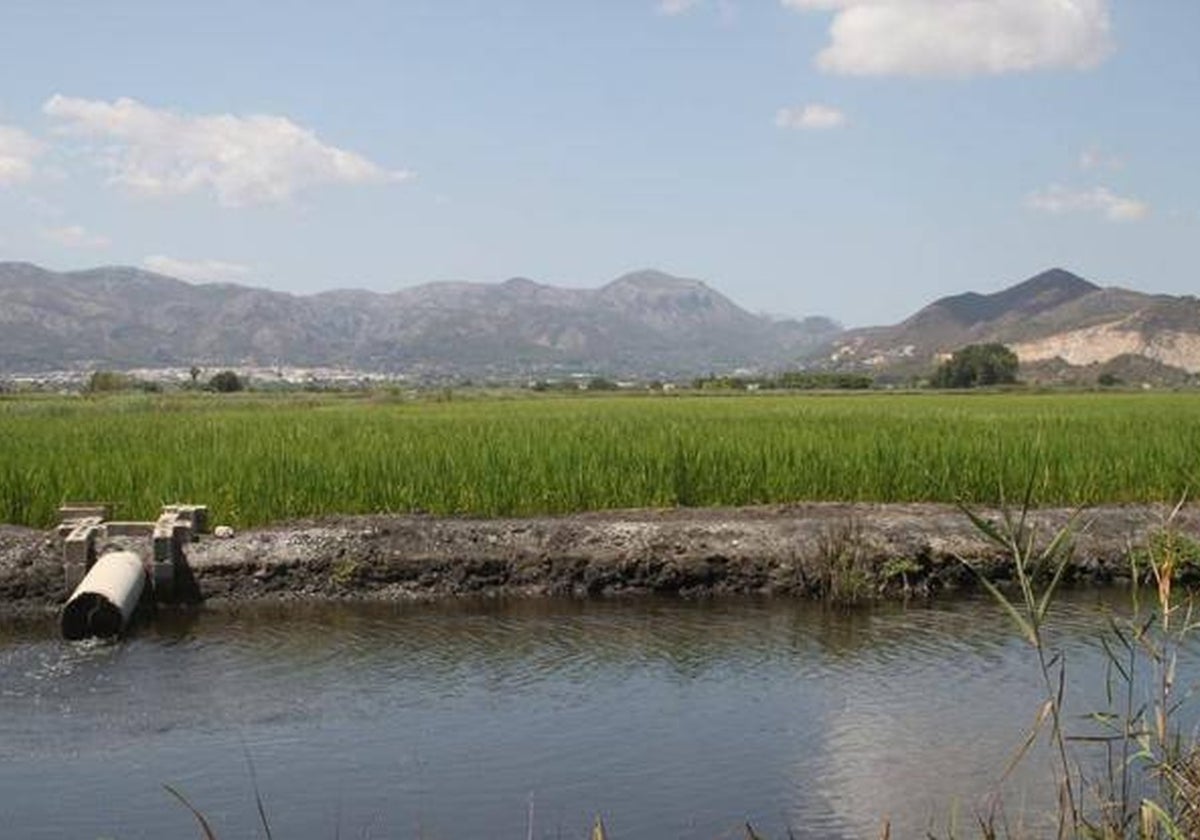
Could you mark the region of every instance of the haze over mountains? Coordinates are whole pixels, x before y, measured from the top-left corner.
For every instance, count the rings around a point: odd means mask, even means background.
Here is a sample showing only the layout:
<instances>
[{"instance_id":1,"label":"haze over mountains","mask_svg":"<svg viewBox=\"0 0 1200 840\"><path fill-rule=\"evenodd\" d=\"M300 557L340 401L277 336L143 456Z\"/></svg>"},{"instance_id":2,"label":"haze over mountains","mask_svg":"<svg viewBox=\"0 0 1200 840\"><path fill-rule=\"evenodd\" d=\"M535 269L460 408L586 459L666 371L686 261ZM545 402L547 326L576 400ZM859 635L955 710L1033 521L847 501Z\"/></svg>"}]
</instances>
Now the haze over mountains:
<instances>
[{"instance_id":1,"label":"haze over mountains","mask_svg":"<svg viewBox=\"0 0 1200 840\"><path fill-rule=\"evenodd\" d=\"M230 284L194 285L139 269L114 267L58 274L26 263L0 263L0 370L33 371L74 367L112 367L244 365L344 366L363 370L453 375L506 376L582 370L624 375L686 375L751 366L792 365L841 330L829 319L777 320L749 313L703 283L650 270L627 274L596 290L560 288L518 277L501 283L432 283L387 294L338 290L306 297Z\"/></svg>"},{"instance_id":2,"label":"haze over mountains","mask_svg":"<svg viewBox=\"0 0 1200 840\"><path fill-rule=\"evenodd\" d=\"M0 371L230 365L340 366L362 370L438 376L514 377L585 371L620 376L686 376L748 368L766 370L801 367L865 370L892 377L922 376L947 354L967 344L996 341L1013 347L1025 366L1092 366L1129 358L1193 373L1200 372L1200 300L1099 287L1063 269L1052 269L994 294L969 292L936 300L898 325L844 331L829 319L779 320L749 313L704 283L649 270L627 274L596 290L561 288L518 277L501 283L434 283L385 294L346 290L303 296L229 284L192 284L136 268L110 267L58 274L26 263L0 263Z\"/></svg>"}]
</instances>

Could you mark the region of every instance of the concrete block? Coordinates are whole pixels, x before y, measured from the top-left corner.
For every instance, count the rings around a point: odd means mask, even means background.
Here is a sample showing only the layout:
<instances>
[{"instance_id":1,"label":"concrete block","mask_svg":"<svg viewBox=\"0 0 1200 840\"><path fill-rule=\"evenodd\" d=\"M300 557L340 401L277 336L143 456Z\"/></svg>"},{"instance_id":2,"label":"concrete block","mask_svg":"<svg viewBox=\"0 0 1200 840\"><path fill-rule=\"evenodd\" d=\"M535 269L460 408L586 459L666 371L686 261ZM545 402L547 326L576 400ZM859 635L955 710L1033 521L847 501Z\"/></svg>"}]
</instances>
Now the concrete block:
<instances>
[{"instance_id":1,"label":"concrete block","mask_svg":"<svg viewBox=\"0 0 1200 840\"><path fill-rule=\"evenodd\" d=\"M65 521L59 524L55 529L56 536L61 540L65 540L73 531L82 526L97 526L101 524L103 520L99 517L84 517L84 518Z\"/></svg>"},{"instance_id":2,"label":"concrete block","mask_svg":"<svg viewBox=\"0 0 1200 840\"><path fill-rule=\"evenodd\" d=\"M155 523L156 527L166 527L174 529L185 542L191 541L192 537L191 531L192 527L191 521L184 512L176 511L171 511L165 508ZM178 533L185 529L187 534Z\"/></svg>"},{"instance_id":3,"label":"concrete block","mask_svg":"<svg viewBox=\"0 0 1200 840\"><path fill-rule=\"evenodd\" d=\"M86 575L87 569L86 564L82 563L64 562L63 567L65 587L68 593L73 593L82 581Z\"/></svg>"},{"instance_id":4,"label":"concrete block","mask_svg":"<svg viewBox=\"0 0 1200 840\"><path fill-rule=\"evenodd\" d=\"M75 520L94 518L105 520L111 516L111 504L98 502L71 502L60 506L59 511L60 522L66 523Z\"/></svg>"},{"instance_id":5,"label":"concrete block","mask_svg":"<svg viewBox=\"0 0 1200 840\"><path fill-rule=\"evenodd\" d=\"M157 601L174 601L179 593L179 578L181 574L186 575L187 570L183 547L193 539L192 523L185 518L175 518L179 515L165 510L155 525L153 536L153 560L151 571L154 588L154 596Z\"/></svg>"},{"instance_id":6,"label":"concrete block","mask_svg":"<svg viewBox=\"0 0 1200 840\"><path fill-rule=\"evenodd\" d=\"M109 537L148 537L153 535L155 524L150 522L117 521L104 523L105 534Z\"/></svg>"},{"instance_id":7,"label":"concrete block","mask_svg":"<svg viewBox=\"0 0 1200 840\"><path fill-rule=\"evenodd\" d=\"M174 504L164 506L162 510L163 517L170 514L179 520L189 522L192 532L189 538L193 540L198 539L198 535L207 532L208 526L208 507L203 505Z\"/></svg>"},{"instance_id":8,"label":"concrete block","mask_svg":"<svg viewBox=\"0 0 1200 840\"><path fill-rule=\"evenodd\" d=\"M178 544L172 523L160 522L155 525L152 536L153 552L153 560L154 564L173 562L178 552Z\"/></svg>"},{"instance_id":9,"label":"concrete block","mask_svg":"<svg viewBox=\"0 0 1200 840\"><path fill-rule=\"evenodd\" d=\"M95 543L98 526L93 524L85 524L77 527L64 539L63 548L63 560L64 566L68 564L82 564L85 568L90 568L95 559Z\"/></svg>"},{"instance_id":10,"label":"concrete block","mask_svg":"<svg viewBox=\"0 0 1200 840\"><path fill-rule=\"evenodd\" d=\"M156 562L152 564L152 577L155 601L170 601L174 595L175 573L176 563L171 560L166 562Z\"/></svg>"}]
</instances>

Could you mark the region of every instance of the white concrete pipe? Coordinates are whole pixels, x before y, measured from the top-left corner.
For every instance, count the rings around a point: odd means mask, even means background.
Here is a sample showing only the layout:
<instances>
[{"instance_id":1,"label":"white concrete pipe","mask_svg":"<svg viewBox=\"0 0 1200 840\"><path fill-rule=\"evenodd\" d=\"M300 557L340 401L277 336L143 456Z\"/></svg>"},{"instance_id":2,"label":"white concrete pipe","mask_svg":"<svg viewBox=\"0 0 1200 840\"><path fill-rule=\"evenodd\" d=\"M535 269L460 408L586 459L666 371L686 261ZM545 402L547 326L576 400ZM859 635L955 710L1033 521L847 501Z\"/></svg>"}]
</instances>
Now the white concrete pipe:
<instances>
[{"instance_id":1,"label":"white concrete pipe","mask_svg":"<svg viewBox=\"0 0 1200 840\"><path fill-rule=\"evenodd\" d=\"M139 601L146 583L146 573L139 555L130 551L114 551L102 555L88 572L64 606L61 618L62 635L69 640L77 640L93 636L110 637L119 635L126 627Z\"/></svg>"}]
</instances>

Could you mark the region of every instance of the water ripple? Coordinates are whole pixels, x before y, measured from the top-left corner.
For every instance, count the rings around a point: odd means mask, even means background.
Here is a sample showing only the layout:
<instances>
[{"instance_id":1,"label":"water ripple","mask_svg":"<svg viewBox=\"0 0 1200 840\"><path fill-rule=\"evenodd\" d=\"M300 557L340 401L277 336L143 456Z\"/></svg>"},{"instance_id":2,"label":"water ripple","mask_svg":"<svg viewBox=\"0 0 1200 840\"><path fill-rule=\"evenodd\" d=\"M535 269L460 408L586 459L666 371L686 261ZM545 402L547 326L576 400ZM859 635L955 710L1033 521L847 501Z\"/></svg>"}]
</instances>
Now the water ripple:
<instances>
[{"instance_id":1,"label":"water ripple","mask_svg":"<svg viewBox=\"0 0 1200 840\"><path fill-rule=\"evenodd\" d=\"M873 835L885 813L917 833L953 799L972 805L990 788L1039 701L1038 685L1025 644L991 601L971 600L845 611L802 602L744 599L697 602L645 598L625 601L492 601L435 605L249 606L223 611L168 612L122 645L67 645L57 640L53 626L0 636L0 781L12 821L42 820L66 833L112 834L106 827L61 823L41 788L60 783L125 803L138 824L172 830L142 795L165 780L181 780L224 815L244 813L247 754L299 815L288 836L310 837L334 790L358 813L377 813L393 834L407 832L416 814L448 835L520 836L529 791L584 826L595 809L621 816L637 835L712 837L749 815L767 826L785 823L828 837ZM1080 690L1095 693L1101 660L1094 640L1112 604L1087 593L1067 596L1056 608L1050 634L1081 670ZM118 755L127 774L100 774Z\"/></svg>"}]
</instances>

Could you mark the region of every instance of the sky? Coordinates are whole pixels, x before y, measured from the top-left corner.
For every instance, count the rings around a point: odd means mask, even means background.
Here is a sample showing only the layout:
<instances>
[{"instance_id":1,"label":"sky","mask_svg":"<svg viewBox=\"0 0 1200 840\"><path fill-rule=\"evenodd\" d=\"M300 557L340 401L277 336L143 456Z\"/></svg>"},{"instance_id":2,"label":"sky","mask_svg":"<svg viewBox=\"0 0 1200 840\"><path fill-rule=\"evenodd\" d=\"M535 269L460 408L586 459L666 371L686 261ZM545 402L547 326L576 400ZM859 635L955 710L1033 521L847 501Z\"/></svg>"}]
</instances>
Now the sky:
<instances>
[{"instance_id":1,"label":"sky","mask_svg":"<svg viewBox=\"0 0 1200 840\"><path fill-rule=\"evenodd\" d=\"M0 259L30 261L57 270L116 264L138 266L197 282L238 282L305 294L339 287L387 291L442 279L497 282L516 275L564 286L597 287L628 271L651 267L704 281L752 311L793 316L824 314L851 326L896 322L936 297L968 290L991 292L1058 265L1103 285L1179 294L1200 292L1200 2L1196 0L345 0L331 1L2 0L0 9Z\"/></svg>"}]
</instances>

